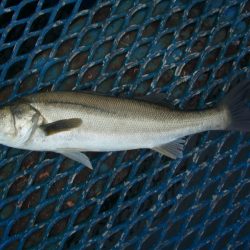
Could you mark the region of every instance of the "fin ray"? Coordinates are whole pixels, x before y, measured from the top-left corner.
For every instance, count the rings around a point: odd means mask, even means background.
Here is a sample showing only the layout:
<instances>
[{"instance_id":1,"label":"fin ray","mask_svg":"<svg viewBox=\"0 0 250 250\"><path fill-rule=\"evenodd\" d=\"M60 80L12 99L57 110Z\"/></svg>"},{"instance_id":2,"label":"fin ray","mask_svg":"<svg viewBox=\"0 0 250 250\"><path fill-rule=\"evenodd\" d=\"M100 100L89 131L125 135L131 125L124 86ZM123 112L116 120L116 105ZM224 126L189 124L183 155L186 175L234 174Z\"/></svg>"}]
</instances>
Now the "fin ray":
<instances>
[{"instance_id":1,"label":"fin ray","mask_svg":"<svg viewBox=\"0 0 250 250\"><path fill-rule=\"evenodd\" d=\"M68 119L60 120L50 123L41 125L40 127L45 133L48 136L58 133L71 130L72 129L79 127L82 123L82 120L78 118L71 118L73 119Z\"/></svg>"},{"instance_id":2,"label":"fin ray","mask_svg":"<svg viewBox=\"0 0 250 250\"><path fill-rule=\"evenodd\" d=\"M148 102L159 105L165 106L171 109L175 109L174 105L166 98L167 96L166 94L162 93L153 93L145 96L135 97L135 99Z\"/></svg>"},{"instance_id":3,"label":"fin ray","mask_svg":"<svg viewBox=\"0 0 250 250\"><path fill-rule=\"evenodd\" d=\"M185 140L183 139L179 139L172 142L154 147L153 150L154 150L173 159L179 158L182 157L183 153L184 146Z\"/></svg>"},{"instance_id":4,"label":"fin ray","mask_svg":"<svg viewBox=\"0 0 250 250\"><path fill-rule=\"evenodd\" d=\"M67 149L65 150L60 149L62 150L56 151L56 152L61 154L68 158L80 163L84 165L90 169L93 170L92 164L91 163L87 155L81 152L71 151Z\"/></svg>"},{"instance_id":5,"label":"fin ray","mask_svg":"<svg viewBox=\"0 0 250 250\"><path fill-rule=\"evenodd\" d=\"M228 124L226 124L226 129L233 130L245 131L250 131L250 105L249 107L250 99L250 79L247 79L242 82L240 82L237 86L232 88L232 89L226 96L222 101L222 102L219 106L226 108L229 113L230 118Z\"/></svg>"}]
</instances>

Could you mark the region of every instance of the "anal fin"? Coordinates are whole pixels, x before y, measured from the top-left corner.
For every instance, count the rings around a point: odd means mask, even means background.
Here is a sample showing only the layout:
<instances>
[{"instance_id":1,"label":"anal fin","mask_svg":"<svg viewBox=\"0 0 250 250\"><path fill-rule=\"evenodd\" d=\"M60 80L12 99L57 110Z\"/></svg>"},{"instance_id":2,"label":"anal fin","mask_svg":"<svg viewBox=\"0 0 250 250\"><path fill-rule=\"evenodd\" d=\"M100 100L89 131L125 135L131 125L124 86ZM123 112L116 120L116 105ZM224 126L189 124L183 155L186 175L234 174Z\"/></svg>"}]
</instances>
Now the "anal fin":
<instances>
[{"instance_id":1,"label":"anal fin","mask_svg":"<svg viewBox=\"0 0 250 250\"><path fill-rule=\"evenodd\" d=\"M93 170L92 164L91 163L87 155L81 152L66 150L57 150L56 152L61 154L67 157L68 158L80 163L84 165L90 169Z\"/></svg>"},{"instance_id":2,"label":"anal fin","mask_svg":"<svg viewBox=\"0 0 250 250\"><path fill-rule=\"evenodd\" d=\"M180 158L182 157L183 153L184 146L185 140L184 139L180 139L173 141L169 143L157 146L152 149L160 153L173 159Z\"/></svg>"}]
</instances>

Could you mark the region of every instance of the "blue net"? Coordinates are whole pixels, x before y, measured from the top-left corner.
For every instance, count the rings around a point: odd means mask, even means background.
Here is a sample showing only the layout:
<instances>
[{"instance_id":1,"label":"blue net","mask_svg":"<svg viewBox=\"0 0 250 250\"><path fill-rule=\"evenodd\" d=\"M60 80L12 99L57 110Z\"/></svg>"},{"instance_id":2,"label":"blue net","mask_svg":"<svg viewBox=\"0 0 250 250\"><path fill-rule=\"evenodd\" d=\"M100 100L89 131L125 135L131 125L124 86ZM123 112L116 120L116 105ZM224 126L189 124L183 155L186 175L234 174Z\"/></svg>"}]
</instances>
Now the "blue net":
<instances>
[{"instance_id":1,"label":"blue net","mask_svg":"<svg viewBox=\"0 0 250 250\"><path fill-rule=\"evenodd\" d=\"M43 153L24 151L0 146L0 249L122 249L126 250L141 249L250 249L250 231L250 134L234 132L206 132L189 137L185 146L184 157L178 160L172 160L150 150L138 150L123 152L87 153L94 165L94 171L54 153ZM2 105L33 92L64 90L92 90L119 96L140 96L155 92L167 93L170 101L177 107L184 109L199 109L211 107L218 103L231 87L249 75L250 57L250 1L244 0L189 0L98 0L63 0L3 0L0 4L0 101Z\"/></svg>"}]
</instances>

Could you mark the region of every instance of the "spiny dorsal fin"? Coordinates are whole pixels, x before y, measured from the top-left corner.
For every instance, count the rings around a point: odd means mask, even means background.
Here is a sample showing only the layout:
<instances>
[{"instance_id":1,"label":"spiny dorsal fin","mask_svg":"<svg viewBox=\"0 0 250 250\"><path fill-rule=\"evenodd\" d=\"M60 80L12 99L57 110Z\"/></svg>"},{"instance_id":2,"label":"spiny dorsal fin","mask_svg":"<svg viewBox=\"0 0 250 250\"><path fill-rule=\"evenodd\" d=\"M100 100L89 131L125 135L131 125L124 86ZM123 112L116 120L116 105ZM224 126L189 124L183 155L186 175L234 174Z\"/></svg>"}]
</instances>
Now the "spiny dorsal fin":
<instances>
[{"instance_id":1,"label":"spiny dorsal fin","mask_svg":"<svg viewBox=\"0 0 250 250\"><path fill-rule=\"evenodd\" d=\"M163 93L153 93L145 96L135 97L135 99L136 99L152 103L160 105L166 106L171 109L175 109L174 105L168 100L167 99L167 95Z\"/></svg>"},{"instance_id":2,"label":"spiny dorsal fin","mask_svg":"<svg viewBox=\"0 0 250 250\"><path fill-rule=\"evenodd\" d=\"M40 127L45 133L48 136L58 133L71 130L72 129L79 127L82 123L82 120L78 118L71 118L73 119L68 119L60 120L50 123L41 125Z\"/></svg>"},{"instance_id":3,"label":"spiny dorsal fin","mask_svg":"<svg viewBox=\"0 0 250 250\"><path fill-rule=\"evenodd\" d=\"M159 146L152 149L154 150L173 159L179 158L182 157L183 153L184 146L185 140L183 139L179 139L172 142L162 145Z\"/></svg>"}]
</instances>

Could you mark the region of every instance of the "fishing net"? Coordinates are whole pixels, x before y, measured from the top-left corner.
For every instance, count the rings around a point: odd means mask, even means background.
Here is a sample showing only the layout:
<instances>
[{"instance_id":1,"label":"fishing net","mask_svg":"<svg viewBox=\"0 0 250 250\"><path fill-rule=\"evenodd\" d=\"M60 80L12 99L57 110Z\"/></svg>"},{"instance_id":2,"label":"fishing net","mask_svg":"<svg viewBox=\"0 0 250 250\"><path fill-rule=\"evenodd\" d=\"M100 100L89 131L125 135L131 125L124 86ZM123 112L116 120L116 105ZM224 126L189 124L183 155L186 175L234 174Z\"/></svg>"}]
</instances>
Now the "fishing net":
<instances>
[{"instance_id":1,"label":"fishing net","mask_svg":"<svg viewBox=\"0 0 250 250\"><path fill-rule=\"evenodd\" d=\"M122 249L126 250L141 249L249 249L250 223L250 134L235 132L207 132L188 137L182 159L172 160L150 150L136 150L124 152L88 153L94 167L93 172L79 164L54 153L24 151L0 146L0 249ZM101 0L97 1L85 0L1 0L0 6L0 101L2 105L30 93L60 90L92 90L118 96L141 96L151 93L166 93L171 103L180 109L201 109L214 106L223 98L230 88L248 76L250 63L250 0L154 0Z\"/></svg>"}]
</instances>

